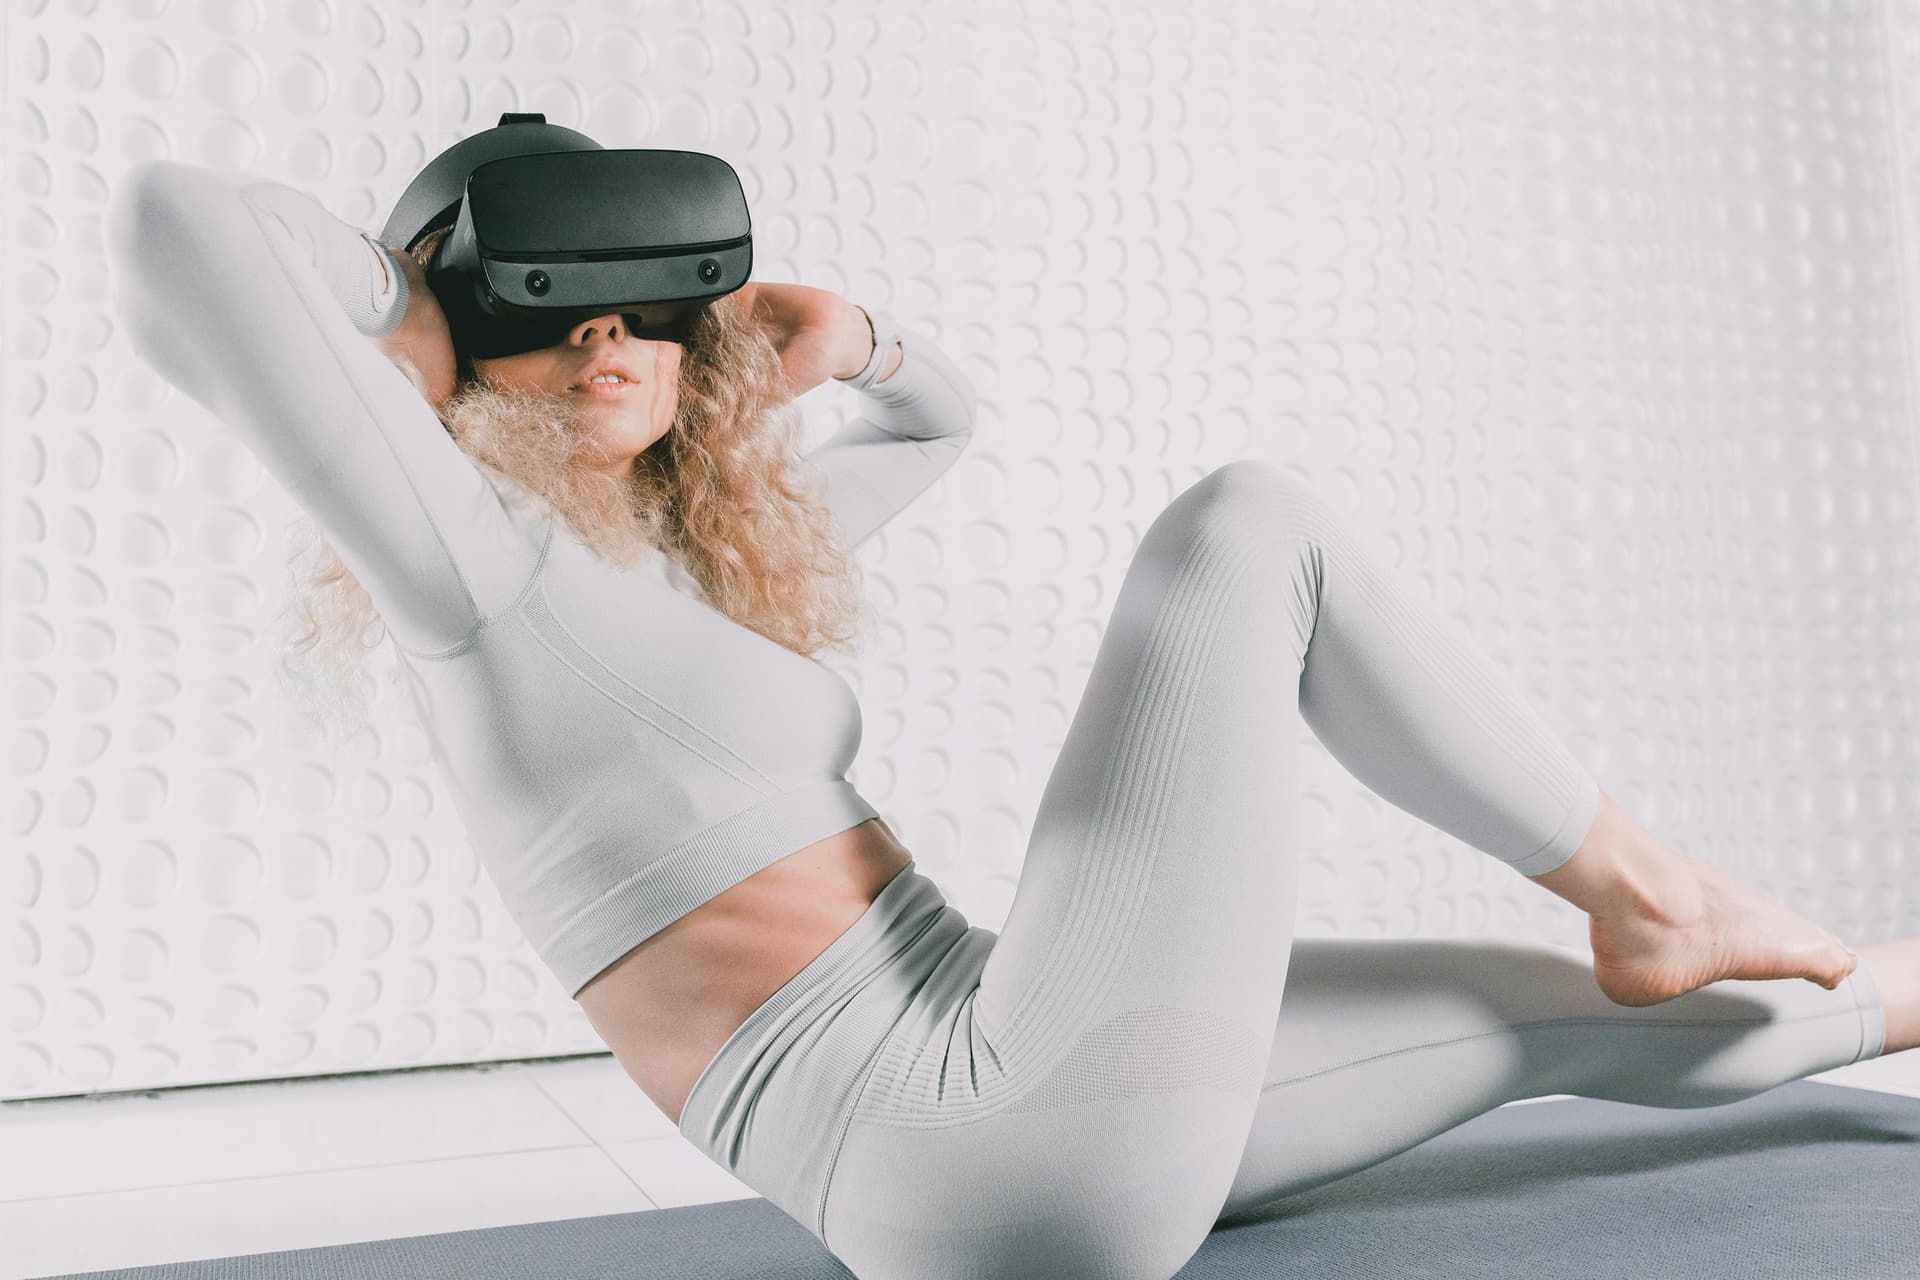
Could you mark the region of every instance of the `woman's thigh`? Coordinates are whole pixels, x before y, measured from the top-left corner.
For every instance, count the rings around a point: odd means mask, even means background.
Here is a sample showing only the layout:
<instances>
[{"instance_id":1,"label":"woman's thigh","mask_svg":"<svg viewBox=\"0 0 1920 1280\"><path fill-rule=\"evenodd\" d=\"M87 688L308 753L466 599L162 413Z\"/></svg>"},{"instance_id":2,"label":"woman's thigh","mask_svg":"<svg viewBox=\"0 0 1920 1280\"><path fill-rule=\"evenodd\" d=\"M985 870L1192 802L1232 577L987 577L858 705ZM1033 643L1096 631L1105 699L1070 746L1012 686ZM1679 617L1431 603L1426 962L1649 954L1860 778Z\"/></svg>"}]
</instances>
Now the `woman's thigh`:
<instances>
[{"instance_id":1,"label":"woman's thigh","mask_svg":"<svg viewBox=\"0 0 1920 1280\"><path fill-rule=\"evenodd\" d=\"M1167 1278L1202 1243L1228 1190L1260 1091L1287 969L1296 900L1295 775L1305 732L1296 705L1301 665L1313 623L1316 570L1313 540L1289 535L1295 482L1246 475L1244 464L1213 473L1178 496L1150 527L1128 568L1077 712L1043 794L1010 914L970 987L897 1027L867 1080L833 1170L823 1230L827 1245L863 1279L1023 1276Z\"/></svg>"},{"instance_id":2,"label":"woman's thigh","mask_svg":"<svg viewBox=\"0 0 1920 1280\"><path fill-rule=\"evenodd\" d=\"M856 1098L825 1184L823 1239L864 1280L1047 1275L1166 1280L1199 1248L1228 1198L1266 1081L1293 941L1300 846L1298 764L1312 736L1380 795L1531 875L1569 857L1592 819L1598 787L1460 628L1440 616L1305 483L1267 464L1247 461L1218 468L1177 496L1149 527L1128 567L1081 700L1041 798L1016 894L997 940L969 955L978 967L894 1026Z\"/></svg>"}]
</instances>

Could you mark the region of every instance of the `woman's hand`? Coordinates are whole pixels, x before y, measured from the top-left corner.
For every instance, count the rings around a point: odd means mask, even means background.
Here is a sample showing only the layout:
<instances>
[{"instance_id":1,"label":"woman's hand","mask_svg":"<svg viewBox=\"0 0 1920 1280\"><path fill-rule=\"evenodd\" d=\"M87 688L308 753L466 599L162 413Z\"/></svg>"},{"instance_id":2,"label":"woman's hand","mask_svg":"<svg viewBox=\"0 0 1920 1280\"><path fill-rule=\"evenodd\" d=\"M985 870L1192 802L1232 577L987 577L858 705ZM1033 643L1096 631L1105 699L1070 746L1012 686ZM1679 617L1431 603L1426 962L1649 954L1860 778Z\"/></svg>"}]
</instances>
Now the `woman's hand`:
<instances>
[{"instance_id":1,"label":"woman's hand","mask_svg":"<svg viewBox=\"0 0 1920 1280\"><path fill-rule=\"evenodd\" d=\"M409 253L395 249L391 256L399 261L409 286L406 307L400 326L387 336L371 339L416 387L437 415L455 390L457 366L450 327L436 296L426 280L424 270Z\"/></svg>"},{"instance_id":2,"label":"woman's hand","mask_svg":"<svg viewBox=\"0 0 1920 1280\"><path fill-rule=\"evenodd\" d=\"M768 336L781 360L792 399L822 384L827 378L848 379L860 373L873 354L874 338L870 324L859 306L828 290L787 283L749 282L734 293L740 305Z\"/></svg>"}]
</instances>

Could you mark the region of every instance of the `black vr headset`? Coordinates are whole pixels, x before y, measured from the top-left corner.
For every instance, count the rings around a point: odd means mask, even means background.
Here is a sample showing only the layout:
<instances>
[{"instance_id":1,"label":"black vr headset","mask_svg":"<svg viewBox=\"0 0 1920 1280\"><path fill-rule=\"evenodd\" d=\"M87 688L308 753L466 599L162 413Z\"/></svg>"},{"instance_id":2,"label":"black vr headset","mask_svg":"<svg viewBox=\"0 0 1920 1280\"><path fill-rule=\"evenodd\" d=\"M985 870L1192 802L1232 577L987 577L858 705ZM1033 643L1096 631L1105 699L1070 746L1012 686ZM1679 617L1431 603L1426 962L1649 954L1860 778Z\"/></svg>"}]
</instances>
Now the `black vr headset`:
<instances>
[{"instance_id":1,"label":"black vr headset","mask_svg":"<svg viewBox=\"0 0 1920 1280\"><path fill-rule=\"evenodd\" d=\"M583 320L611 313L624 314L634 337L686 343L695 320L710 304L747 283L752 265L750 222L742 184L727 162L705 153L663 149L607 149L579 132L546 122L543 113L506 113L493 128L465 138L439 154L409 183L381 231L382 242L410 250L433 229L453 224L425 274L448 319L455 345L471 357L496 358L556 344Z\"/></svg>"}]
</instances>

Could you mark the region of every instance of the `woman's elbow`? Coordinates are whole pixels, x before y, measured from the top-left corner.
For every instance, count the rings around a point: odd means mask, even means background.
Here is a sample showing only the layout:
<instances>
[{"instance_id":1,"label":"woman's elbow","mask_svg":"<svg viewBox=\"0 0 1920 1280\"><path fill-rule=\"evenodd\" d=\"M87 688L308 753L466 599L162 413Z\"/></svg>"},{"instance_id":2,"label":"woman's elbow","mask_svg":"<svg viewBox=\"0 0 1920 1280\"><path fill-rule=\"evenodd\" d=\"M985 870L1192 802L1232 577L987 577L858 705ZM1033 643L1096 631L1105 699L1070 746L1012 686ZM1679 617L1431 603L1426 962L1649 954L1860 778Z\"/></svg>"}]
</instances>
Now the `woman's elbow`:
<instances>
[{"instance_id":1,"label":"woman's elbow","mask_svg":"<svg viewBox=\"0 0 1920 1280\"><path fill-rule=\"evenodd\" d=\"M172 161L150 160L136 163L122 174L109 197L102 228L109 275L109 304L134 352L170 381L191 391L204 381L210 356L198 334L216 305L220 272L237 269L216 246L236 243L238 202L222 192L214 171Z\"/></svg>"},{"instance_id":2,"label":"woman's elbow","mask_svg":"<svg viewBox=\"0 0 1920 1280\"><path fill-rule=\"evenodd\" d=\"M143 160L124 170L109 197L102 233L110 271L121 281L141 284L149 294L164 297L189 294L214 282L208 278L222 254L219 246L236 244L246 228L236 186L247 176L169 160ZM176 306L187 298L171 297Z\"/></svg>"},{"instance_id":3,"label":"woman's elbow","mask_svg":"<svg viewBox=\"0 0 1920 1280\"><path fill-rule=\"evenodd\" d=\"M109 198L104 225L105 245L109 261L118 274L131 276L149 264L164 261L168 241L183 223L179 171L186 166L166 160L147 160L136 163L122 174Z\"/></svg>"}]
</instances>

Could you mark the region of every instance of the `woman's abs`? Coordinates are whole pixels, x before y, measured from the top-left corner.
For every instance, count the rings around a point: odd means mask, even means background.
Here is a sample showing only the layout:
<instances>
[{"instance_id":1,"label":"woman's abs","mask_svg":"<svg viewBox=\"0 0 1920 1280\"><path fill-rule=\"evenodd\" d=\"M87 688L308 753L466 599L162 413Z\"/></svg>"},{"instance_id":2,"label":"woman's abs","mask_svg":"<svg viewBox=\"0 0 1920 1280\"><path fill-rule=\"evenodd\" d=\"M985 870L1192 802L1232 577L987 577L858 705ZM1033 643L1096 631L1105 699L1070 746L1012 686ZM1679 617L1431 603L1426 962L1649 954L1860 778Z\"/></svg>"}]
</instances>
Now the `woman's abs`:
<instances>
[{"instance_id":1,"label":"woman's abs","mask_svg":"<svg viewBox=\"0 0 1920 1280\"><path fill-rule=\"evenodd\" d=\"M747 1017L850 927L912 858L882 820L875 817L789 854L699 906L630 951L589 982L576 997L592 1025L634 1082L676 1125L695 1080L721 1046Z\"/></svg>"}]
</instances>

